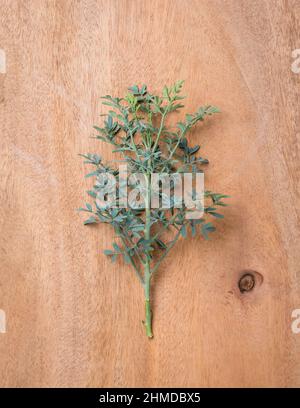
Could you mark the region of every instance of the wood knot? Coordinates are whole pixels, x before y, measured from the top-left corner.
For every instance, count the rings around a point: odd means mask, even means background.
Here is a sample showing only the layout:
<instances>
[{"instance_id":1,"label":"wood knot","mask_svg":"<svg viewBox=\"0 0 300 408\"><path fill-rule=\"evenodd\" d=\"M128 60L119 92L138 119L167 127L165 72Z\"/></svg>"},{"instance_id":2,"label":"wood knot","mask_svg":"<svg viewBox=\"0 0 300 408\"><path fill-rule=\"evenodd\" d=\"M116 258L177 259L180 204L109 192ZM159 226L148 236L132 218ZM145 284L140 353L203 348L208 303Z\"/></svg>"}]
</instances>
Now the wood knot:
<instances>
[{"instance_id":1,"label":"wood knot","mask_svg":"<svg viewBox=\"0 0 300 408\"><path fill-rule=\"evenodd\" d=\"M243 274L241 278L240 277L238 285L241 293L252 291L255 286L255 278L254 274L248 272L244 274Z\"/></svg>"}]
</instances>

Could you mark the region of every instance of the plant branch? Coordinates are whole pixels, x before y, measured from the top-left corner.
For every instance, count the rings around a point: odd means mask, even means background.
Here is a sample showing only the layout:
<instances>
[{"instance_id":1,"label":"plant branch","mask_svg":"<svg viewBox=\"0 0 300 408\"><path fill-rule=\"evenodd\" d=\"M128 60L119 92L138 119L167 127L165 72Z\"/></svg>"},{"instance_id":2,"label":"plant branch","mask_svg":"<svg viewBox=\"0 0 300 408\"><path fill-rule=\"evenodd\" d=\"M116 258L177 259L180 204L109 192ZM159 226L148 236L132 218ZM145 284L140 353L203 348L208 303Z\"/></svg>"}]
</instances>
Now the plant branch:
<instances>
[{"instance_id":1,"label":"plant branch","mask_svg":"<svg viewBox=\"0 0 300 408\"><path fill-rule=\"evenodd\" d=\"M132 257L127 253L128 256L130 260L130 262L133 267L135 271L137 276L142 284L143 286L144 284L144 280ZM122 242L123 243L125 247L125 252L127 247L126 242L123 235L122 234L119 228L117 228L117 235L121 238Z\"/></svg>"},{"instance_id":2,"label":"plant branch","mask_svg":"<svg viewBox=\"0 0 300 408\"><path fill-rule=\"evenodd\" d=\"M174 240L171 243L165 251L165 252L159 259L156 264L152 269L150 272L152 276L154 274L160 265L163 260L169 252L173 247L177 241L180 235L181 231L181 229L180 229L175 236Z\"/></svg>"}]
</instances>

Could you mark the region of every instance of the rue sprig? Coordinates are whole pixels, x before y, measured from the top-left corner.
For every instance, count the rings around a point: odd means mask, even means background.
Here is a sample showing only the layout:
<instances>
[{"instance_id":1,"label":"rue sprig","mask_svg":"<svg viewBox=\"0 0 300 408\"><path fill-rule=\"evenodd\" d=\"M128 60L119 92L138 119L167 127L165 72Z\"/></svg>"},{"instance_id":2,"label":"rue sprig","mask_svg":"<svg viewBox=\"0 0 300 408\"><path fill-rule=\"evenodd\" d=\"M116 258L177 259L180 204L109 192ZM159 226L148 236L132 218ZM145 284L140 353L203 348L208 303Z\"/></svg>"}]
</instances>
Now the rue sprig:
<instances>
[{"instance_id":1,"label":"rue sprig","mask_svg":"<svg viewBox=\"0 0 300 408\"><path fill-rule=\"evenodd\" d=\"M189 131L208 116L218 113L219 109L210 105L202 106L194 114L185 114L185 119L172 126L166 124L168 116L181 110L184 106L182 102L185 97L181 94L183 81L179 81L170 87L164 87L161 95L155 95L149 92L146 85L130 87L125 97L121 98L107 95L102 98L103 104L109 107L102 126L93 126L97 133L95 138L110 145L121 163L126 164L129 172L143 174L145 181L140 191L144 204L143 208L123 208L117 205L113 207L100 205L96 197L106 185L98 180L102 175L109 174L117 178L116 190L121 191L121 179L118 168L109 162L105 162L100 155L93 153L84 154L85 162L95 168L84 177L94 177L95 183L87 192L93 203L87 203L79 210L89 213L89 218L85 220L84 224L106 223L111 225L117 237L111 248L104 250L104 254L110 258L112 262L122 260L131 265L143 288L145 297L145 319L144 324L147 337L152 339L151 281L162 262L180 238L187 239L190 233L192 237L199 233L207 240L216 227L211 220L224 218L218 209L227 205L223 200L227 195L204 190L203 216L198 219L188 219L190 209L183 203L179 209L174 200L170 200L168 208L151 208L151 200L153 193L151 178L153 173L172 175L187 173L204 173L205 166L209 163L207 159L199 155L200 144L191 146L188 137ZM126 182L129 189L138 187ZM159 191L159 196L163 200L163 193Z\"/></svg>"}]
</instances>

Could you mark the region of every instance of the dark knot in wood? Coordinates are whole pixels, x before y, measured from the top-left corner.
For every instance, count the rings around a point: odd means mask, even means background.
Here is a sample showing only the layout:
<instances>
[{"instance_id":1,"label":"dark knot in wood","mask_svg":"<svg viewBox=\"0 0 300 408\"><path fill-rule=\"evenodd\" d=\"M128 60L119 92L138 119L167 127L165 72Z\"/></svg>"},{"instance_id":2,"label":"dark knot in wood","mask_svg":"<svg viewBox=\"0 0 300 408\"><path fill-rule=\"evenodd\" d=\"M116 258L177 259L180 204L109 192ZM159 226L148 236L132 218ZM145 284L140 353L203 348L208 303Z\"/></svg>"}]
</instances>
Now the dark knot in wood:
<instances>
[{"instance_id":1,"label":"dark knot in wood","mask_svg":"<svg viewBox=\"0 0 300 408\"><path fill-rule=\"evenodd\" d=\"M251 273L247 272L249 273L245 273L240 279L238 284L240 292L242 293L252 291L255 286L255 276Z\"/></svg>"}]
</instances>

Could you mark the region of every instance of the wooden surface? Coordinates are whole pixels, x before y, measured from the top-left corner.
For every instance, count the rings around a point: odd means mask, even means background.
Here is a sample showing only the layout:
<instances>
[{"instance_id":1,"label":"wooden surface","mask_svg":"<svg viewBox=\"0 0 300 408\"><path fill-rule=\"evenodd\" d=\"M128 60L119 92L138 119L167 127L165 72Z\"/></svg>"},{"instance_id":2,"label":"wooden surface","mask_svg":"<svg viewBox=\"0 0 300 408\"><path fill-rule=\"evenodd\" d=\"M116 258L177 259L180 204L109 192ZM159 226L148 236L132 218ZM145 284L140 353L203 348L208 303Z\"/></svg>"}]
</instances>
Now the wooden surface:
<instances>
[{"instance_id":1,"label":"wooden surface","mask_svg":"<svg viewBox=\"0 0 300 408\"><path fill-rule=\"evenodd\" d=\"M6 74L0 73L0 127L1 241L0 308L6 312L7 332L0 335L0 386L36 387L45 386L230 386L300 386L300 336L291 332L291 310L300 307L299 282L299 96L300 76L291 71L291 51L299 47L300 1L226 0L193 0L16 1L0 0L0 48L6 52ZM154 295L154 341L147 340L141 322L144 313L142 290L131 269L120 264L113 265L101 253L111 242L112 232L106 227L84 227L76 210L84 201L89 182L83 178L85 168L77 154L97 151L110 158L110 150L91 138L93 124L99 123L101 111L99 97L104 94L122 95L132 83L147 83L154 92L177 79L185 79L186 111L193 111L202 104L211 103L221 107L222 113L192 135L193 140L201 143L204 154L211 160L205 185L213 190L232 194L231 205L226 211L226 218L210 242L197 238L179 243L155 280ZM238 288L239 277L248 269L255 270L259 281L253 291L241 294Z\"/></svg>"}]
</instances>

